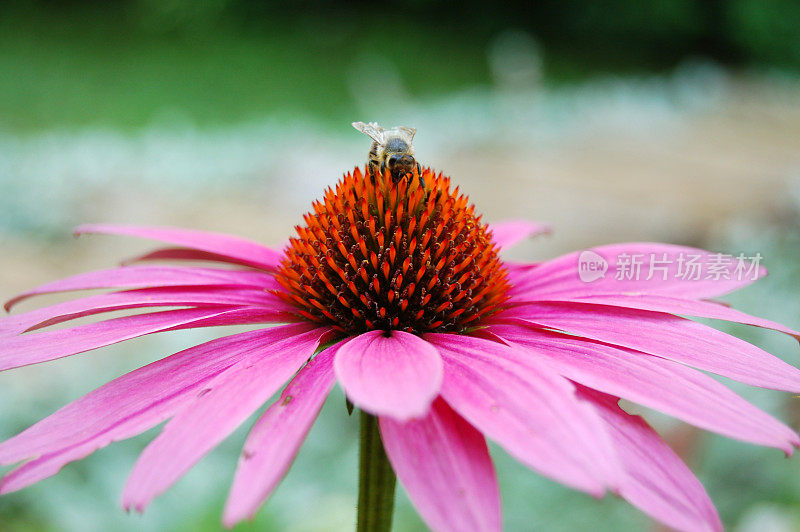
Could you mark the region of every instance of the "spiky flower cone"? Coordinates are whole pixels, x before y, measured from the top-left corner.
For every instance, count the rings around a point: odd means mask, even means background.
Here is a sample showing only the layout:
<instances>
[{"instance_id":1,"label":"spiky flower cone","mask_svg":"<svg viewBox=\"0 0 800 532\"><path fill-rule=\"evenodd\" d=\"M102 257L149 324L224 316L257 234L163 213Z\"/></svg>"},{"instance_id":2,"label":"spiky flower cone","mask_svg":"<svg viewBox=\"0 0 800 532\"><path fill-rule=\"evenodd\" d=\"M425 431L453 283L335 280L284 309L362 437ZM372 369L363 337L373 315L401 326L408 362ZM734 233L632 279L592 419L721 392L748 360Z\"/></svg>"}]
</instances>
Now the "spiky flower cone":
<instances>
[{"instance_id":1,"label":"spiky flower cone","mask_svg":"<svg viewBox=\"0 0 800 532\"><path fill-rule=\"evenodd\" d=\"M313 203L313 211L304 216L305 227L296 227L298 237L291 239L276 279L285 290L275 293L296 306L299 315L319 323L328 324L343 333L354 334L376 329L412 332L462 332L476 325L481 318L495 313L506 300L508 285L505 272L486 225L475 213L466 196L450 188L450 179L427 169L394 182L388 172L381 176L357 170L344 176L334 189L328 189L322 200Z\"/></svg>"}]
</instances>

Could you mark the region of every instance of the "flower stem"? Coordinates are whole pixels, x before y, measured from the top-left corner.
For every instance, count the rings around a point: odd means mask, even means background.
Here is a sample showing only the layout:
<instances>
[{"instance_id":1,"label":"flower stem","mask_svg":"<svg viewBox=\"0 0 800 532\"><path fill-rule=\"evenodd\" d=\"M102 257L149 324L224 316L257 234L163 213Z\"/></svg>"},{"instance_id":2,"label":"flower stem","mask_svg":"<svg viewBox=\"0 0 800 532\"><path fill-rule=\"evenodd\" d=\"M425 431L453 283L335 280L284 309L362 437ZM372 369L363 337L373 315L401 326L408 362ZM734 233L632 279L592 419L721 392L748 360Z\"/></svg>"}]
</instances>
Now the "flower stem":
<instances>
[{"instance_id":1,"label":"flower stem","mask_svg":"<svg viewBox=\"0 0 800 532\"><path fill-rule=\"evenodd\" d=\"M357 532L389 532L392 524L395 487L396 481L395 474L389 462L382 444L377 418L367 413L362 411L360 415L360 453L358 509Z\"/></svg>"}]
</instances>

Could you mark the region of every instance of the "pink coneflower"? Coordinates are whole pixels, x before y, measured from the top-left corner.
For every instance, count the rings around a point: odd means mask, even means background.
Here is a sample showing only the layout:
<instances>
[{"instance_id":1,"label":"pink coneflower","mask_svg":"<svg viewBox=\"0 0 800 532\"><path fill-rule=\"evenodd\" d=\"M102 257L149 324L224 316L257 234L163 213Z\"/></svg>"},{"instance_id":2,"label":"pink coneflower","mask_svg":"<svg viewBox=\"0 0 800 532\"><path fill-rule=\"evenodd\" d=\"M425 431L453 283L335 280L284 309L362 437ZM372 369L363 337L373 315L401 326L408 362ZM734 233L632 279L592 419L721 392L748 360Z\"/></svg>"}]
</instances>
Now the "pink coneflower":
<instances>
[{"instance_id":1,"label":"pink coneflower","mask_svg":"<svg viewBox=\"0 0 800 532\"><path fill-rule=\"evenodd\" d=\"M216 339L167 357L112 381L0 445L0 464L21 464L0 480L0 493L12 492L55 474L63 465L168 421L137 461L124 489L123 506L141 511L289 381L278 400L256 422L244 446L223 518L227 526L253 516L283 478L329 392L337 381L362 415L360 527L371 530L389 527L394 470L422 518L434 530L499 530L502 522L500 496L486 437L536 472L597 497L611 491L670 527L687 530L722 529L718 514L699 481L644 420L619 408L620 398L656 409L699 427L748 442L775 447L789 454L800 444L796 433L704 373L710 372L755 386L800 392L800 371L753 345L677 315L719 319L765 327L800 336L782 325L746 315L711 300L766 274L751 264L752 276L742 276L739 263L696 249L652 243L615 244L537 264L503 263L497 252L546 228L521 221L487 226L448 179L427 169L397 181L355 169L317 202L283 253L231 236L163 228L85 225L76 232L131 235L170 243L136 260L217 261L221 267L135 265L87 273L47 284L16 297L7 306L37 294L100 288L120 289L8 317L0 321L0 370L61 358L150 333L216 325L285 323ZM88 315L144 307L180 307L53 330L38 329ZM687 259L714 267L712 275L686 276ZM579 265L584 259L600 264L599 274L581 281Z\"/></svg>"}]
</instances>

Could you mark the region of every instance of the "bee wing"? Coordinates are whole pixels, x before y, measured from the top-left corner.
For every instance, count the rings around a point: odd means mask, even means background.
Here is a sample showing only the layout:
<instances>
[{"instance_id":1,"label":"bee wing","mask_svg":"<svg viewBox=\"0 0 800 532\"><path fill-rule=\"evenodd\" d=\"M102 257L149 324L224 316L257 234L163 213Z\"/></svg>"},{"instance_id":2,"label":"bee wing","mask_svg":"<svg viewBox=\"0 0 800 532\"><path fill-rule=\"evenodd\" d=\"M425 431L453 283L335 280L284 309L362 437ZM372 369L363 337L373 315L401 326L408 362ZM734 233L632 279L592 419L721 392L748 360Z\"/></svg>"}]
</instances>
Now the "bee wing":
<instances>
[{"instance_id":1,"label":"bee wing","mask_svg":"<svg viewBox=\"0 0 800 532\"><path fill-rule=\"evenodd\" d=\"M375 122L366 123L362 122L353 122L352 125L354 128L368 136L375 141L379 143L384 143L384 134L385 130Z\"/></svg>"},{"instance_id":2,"label":"bee wing","mask_svg":"<svg viewBox=\"0 0 800 532\"><path fill-rule=\"evenodd\" d=\"M411 128L403 126L398 126L396 129L402 132L406 135L407 135L408 139L409 142L413 140L413 138L416 133L416 128Z\"/></svg>"}]
</instances>

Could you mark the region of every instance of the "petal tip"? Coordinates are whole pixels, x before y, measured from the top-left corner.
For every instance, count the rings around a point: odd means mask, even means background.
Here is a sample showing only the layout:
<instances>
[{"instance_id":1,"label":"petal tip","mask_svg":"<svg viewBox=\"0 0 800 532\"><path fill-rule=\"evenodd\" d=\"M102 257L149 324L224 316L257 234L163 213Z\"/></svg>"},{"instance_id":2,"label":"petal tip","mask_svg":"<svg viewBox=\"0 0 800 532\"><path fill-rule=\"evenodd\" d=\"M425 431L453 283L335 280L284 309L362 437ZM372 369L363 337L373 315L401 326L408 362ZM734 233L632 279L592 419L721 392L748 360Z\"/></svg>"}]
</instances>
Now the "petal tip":
<instances>
[{"instance_id":1,"label":"petal tip","mask_svg":"<svg viewBox=\"0 0 800 532\"><path fill-rule=\"evenodd\" d=\"M78 237L84 234L91 232L92 225L86 224L81 224L83 225L76 226L72 231L72 236L77 238Z\"/></svg>"},{"instance_id":2,"label":"petal tip","mask_svg":"<svg viewBox=\"0 0 800 532\"><path fill-rule=\"evenodd\" d=\"M422 338L409 333L394 331L390 337L385 337L382 331L371 331L346 341L337 353L334 362L334 374L351 402L368 413L380 416L387 416L399 421L407 421L413 418L427 415L431 404L441 389L443 374L442 360L436 348Z\"/></svg>"},{"instance_id":3,"label":"petal tip","mask_svg":"<svg viewBox=\"0 0 800 532\"><path fill-rule=\"evenodd\" d=\"M586 487L586 492L595 499L599 500L605 497L608 492L615 493L610 487L600 483L594 484L596 485Z\"/></svg>"},{"instance_id":4,"label":"petal tip","mask_svg":"<svg viewBox=\"0 0 800 532\"><path fill-rule=\"evenodd\" d=\"M153 499L153 496L147 496L141 493L134 493L129 484L123 491L122 499L121 503L124 510L129 513L133 511L139 514L143 514ZM130 479L128 481L130 484Z\"/></svg>"},{"instance_id":5,"label":"petal tip","mask_svg":"<svg viewBox=\"0 0 800 532\"><path fill-rule=\"evenodd\" d=\"M143 514L146 508L146 505L142 503L135 503L131 501L122 501L122 507L125 512L129 514L133 511L139 514Z\"/></svg>"},{"instance_id":6,"label":"petal tip","mask_svg":"<svg viewBox=\"0 0 800 532\"><path fill-rule=\"evenodd\" d=\"M245 517L233 512L226 510L222 519L222 524L225 529L230 529L234 528L237 524L245 519Z\"/></svg>"},{"instance_id":7,"label":"petal tip","mask_svg":"<svg viewBox=\"0 0 800 532\"><path fill-rule=\"evenodd\" d=\"M438 395L438 393L432 396L429 401L415 409L409 409L405 408L401 410L397 409L394 411L390 411L393 409L383 409L387 411L375 412L371 412L369 408L362 409L367 412L374 415L382 417L387 417L400 423L406 423L421 419L426 417L430 411L432 403Z\"/></svg>"},{"instance_id":8,"label":"petal tip","mask_svg":"<svg viewBox=\"0 0 800 532\"><path fill-rule=\"evenodd\" d=\"M255 518L263 503L262 501L254 506L249 505L242 500L235 502L232 494L229 494L229 498L223 511L222 522L223 527L227 529L231 529L243 522L252 522Z\"/></svg>"}]
</instances>

